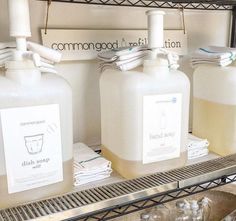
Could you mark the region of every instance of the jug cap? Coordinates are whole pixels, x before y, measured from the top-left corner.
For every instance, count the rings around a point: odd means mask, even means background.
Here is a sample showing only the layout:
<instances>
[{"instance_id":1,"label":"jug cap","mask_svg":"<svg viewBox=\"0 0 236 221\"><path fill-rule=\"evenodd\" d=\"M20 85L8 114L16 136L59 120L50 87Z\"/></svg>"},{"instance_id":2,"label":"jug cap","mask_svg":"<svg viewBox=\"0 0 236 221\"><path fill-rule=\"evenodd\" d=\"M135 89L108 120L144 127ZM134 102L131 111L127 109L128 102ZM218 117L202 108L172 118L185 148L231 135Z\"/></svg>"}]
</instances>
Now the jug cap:
<instances>
[{"instance_id":1,"label":"jug cap","mask_svg":"<svg viewBox=\"0 0 236 221\"><path fill-rule=\"evenodd\" d=\"M166 12L155 9L150 10L146 11L146 15L165 15L165 13Z\"/></svg>"}]
</instances>

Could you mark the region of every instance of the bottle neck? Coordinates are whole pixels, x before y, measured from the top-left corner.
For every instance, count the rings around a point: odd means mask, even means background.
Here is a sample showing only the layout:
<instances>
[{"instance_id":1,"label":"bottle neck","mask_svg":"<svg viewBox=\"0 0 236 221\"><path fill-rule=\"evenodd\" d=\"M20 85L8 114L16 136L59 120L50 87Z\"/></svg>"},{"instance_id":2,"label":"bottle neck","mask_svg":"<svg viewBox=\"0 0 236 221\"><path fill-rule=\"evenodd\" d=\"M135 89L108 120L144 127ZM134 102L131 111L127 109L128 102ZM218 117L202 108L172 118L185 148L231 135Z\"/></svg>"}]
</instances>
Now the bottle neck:
<instances>
[{"instance_id":1,"label":"bottle neck","mask_svg":"<svg viewBox=\"0 0 236 221\"><path fill-rule=\"evenodd\" d=\"M145 67L144 65L143 72L153 76L156 77L166 77L170 74L169 69L168 67L164 66L158 66L154 67L153 65L153 67L147 66Z\"/></svg>"},{"instance_id":2,"label":"bottle neck","mask_svg":"<svg viewBox=\"0 0 236 221\"><path fill-rule=\"evenodd\" d=\"M169 75L170 71L169 72L168 62L164 59L157 59L153 60L146 60L144 61L143 72L151 75L157 77L164 77Z\"/></svg>"},{"instance_id":3,"label":"bottle neck","mask_svg":"<svg viewBox=\"0 0 236 221\"><path fill-rule=\"evenodd\" d=\"M9 61L6 66L7 69L6 74L6 78L7 78L16 82L21 85L26 86L33 86L41 81L41 72L37 69L34 66L31 61L25 61L21 62L15 61Z\"/></svg>"}]
</instances>

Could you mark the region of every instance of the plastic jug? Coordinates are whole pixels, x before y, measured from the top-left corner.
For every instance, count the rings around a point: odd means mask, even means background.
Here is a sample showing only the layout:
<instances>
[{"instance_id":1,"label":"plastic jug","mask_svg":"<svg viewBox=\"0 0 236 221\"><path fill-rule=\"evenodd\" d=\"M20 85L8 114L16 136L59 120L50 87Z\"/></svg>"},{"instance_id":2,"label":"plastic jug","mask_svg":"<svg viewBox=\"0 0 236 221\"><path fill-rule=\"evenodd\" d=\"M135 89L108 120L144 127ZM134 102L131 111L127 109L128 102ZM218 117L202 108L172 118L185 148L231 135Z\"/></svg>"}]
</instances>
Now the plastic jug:
<instances>
[{"instance_id":1,"label":"plastic jug","mask_svg":"<svg viewBox=\"0 0 236 221\"><path fill-rule=\"evenodd\" d=\"M40 129L35 132L33 130L34 125L26 125L31 123L37 124L41 127L40 122L35 121L37 118L28 116L28 121L21 121L22 127L26 131L27 126L29 131L32 127L32 132L22 132L21 142L26 146L17 143L19 151L24 153L23 157L27 156L29 160L32 155L34 161L25 160L18 152L15 153L21 164L11 164L12 168L7 169L18 170L12 166L22 167L32 167L33 163L45 168L47 170L46 162L42 160L48 160L52 162L54 157L61 154L57 159L62 161L57 164L61 166L60 170L63 172L62 177L59 182L53 182L54 178L52 174L47 174L46 170L40 179L40 174L34 174L36 180L23 181L28 178L22 174L22 181L19 180L19 190L12 191L15 193L9 193L9 189L8 184L10 177L7 177L5 151L4 146L8 140L4 140L3 130L6 130L5 133L12 133L12 139L15 139L13 131L8 131L2 123L0 130L0 208L13 206L21 203L62 193L71 190L73 183L73 177L72 134L72 95L70 86L62 78L52 74L42 74L34 67L30 60L29 62L13 62L9 63L8 69L5 76L0 76L0 111L15 111L17 117L19 111L39 114L38 118L42 123L48 124L46 130ZM50 155L45 158L44 150L47 140L56 133L61 133L61 153L53 151ZM57 104L59 109L60 125L52 121L49 125L50 119L45 120L47 112L47 108L56 108ZM33 182L42 182L39 188L31 188L30 185L35 186ZM51 178L50 185L45 185L47 178ZM29 110L23 108L35 108L35 110ZM40 110L45 111L40 116ZM35 159L43 161L41 162L35 162ZM57 150L53 145L50 148ZM21 65L21 70L18 69Z\"/></svg>"},{"instance_id":2,"label":"plastic jug","mask_svg":"<svg viewBox=\"0 0 236 221\"><path fill-rule=\"evenodd\" d=\"M114 70L106 70L102 75L100 81L101 103L102 146L102 152L105 157L112 161L113 168L126 178L132 178L160 171L168 170L178 167L184 166L187 158L186 151L188 127L189 93L190 87L188 78L182 72L175 70L170 71L166 62L162 61L149 61L144 62L144 71L132 71L122 72Z\"/></svg>"},{"instance_id":3,"label":"plastic jug","mask_svg":"<svg viewBox=\"0 0 236 221\"><path fill-rule=\"evenodd\" d=\"M202 65L195 69L193 79L194 84L193 87L193 134L199 137L207 138L210 144L209 146L209 150L223 156L230 154L236 153L236 127L235 123L236 117L236 67L232 65L225 67L221 67L210 65Z\"/></svg>"},{"instance_id":4,"label":"plastic jug","mask_svg":"<svg viewBox=\"0 0 236 221\"><path fill-rule=\"evenodd\" d=\"M10 30L11 36L16 37L17 49L13 54L12 60L5 63L6 72L0 74L0 208L12 207L16 205L66 192L72 189L73 185L73 161L72 104L72 92L70 87L66 81L60 77L54 74L43 74L36 68L34 63L26 55L31 55L26 49L26 37L30 36L28 2L28 0L9 0Z\"/></svg>"},{"instance_id":5,"label":"plastic jug","mask_svg":"<svg viewBox=\"0 0 236 221\"><path fill-rule=\"evenodd\" d=\"M187 157L186 152L188 130L189 102L189 96L190 86L189 81L186 75L179 71L169 69L167 60L163 58L144 60L143 70L126 71L122 72L117 70L107 70L101 75L100 82L101 108L102 144L102 152L105 157L112 161L113 168L126 178L132 178L160 171L168 170L185 165ZM157 11L151 11L149 15L159 16L164 14Z\"/></svg>"}]
</instances>

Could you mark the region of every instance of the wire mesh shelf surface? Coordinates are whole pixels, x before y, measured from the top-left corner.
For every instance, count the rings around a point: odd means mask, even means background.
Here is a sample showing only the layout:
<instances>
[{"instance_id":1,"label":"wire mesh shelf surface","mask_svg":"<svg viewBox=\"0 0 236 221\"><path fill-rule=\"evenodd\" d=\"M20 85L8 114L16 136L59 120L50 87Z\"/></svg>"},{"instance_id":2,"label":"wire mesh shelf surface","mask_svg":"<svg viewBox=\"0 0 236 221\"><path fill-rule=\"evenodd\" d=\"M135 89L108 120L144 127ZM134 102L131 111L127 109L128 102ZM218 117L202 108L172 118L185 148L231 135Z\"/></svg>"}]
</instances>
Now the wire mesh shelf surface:
<instances>
[{"instance_id":1,"label":"wire mesh shelf surface","mask_svg":"<svg viewBox=\"0 0 236 221\"><path fill-rule=\"evenodd\" d=\"M236 154L229 156L220 158L204 162L165 172L158 173L134 179L88 189L69 193L68 194L23 205L11 208L0 210L0 221L19 221L30 220L41 221L80 220L107 220L146 208L173 200L230 183L236 181Z\"/></svg>"}]
</instances>

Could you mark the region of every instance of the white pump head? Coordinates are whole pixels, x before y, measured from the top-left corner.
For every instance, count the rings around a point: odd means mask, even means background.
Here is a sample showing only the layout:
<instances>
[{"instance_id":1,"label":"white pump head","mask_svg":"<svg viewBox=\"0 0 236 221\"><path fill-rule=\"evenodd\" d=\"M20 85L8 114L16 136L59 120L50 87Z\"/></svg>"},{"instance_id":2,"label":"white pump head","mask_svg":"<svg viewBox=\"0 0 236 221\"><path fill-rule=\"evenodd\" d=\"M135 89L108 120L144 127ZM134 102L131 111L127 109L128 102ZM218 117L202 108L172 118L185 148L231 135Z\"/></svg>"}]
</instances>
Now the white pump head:
<instances>
[{"instance_id":1,"label":"white pump head","mask_svg":"<svg viewBox=\"0 0 236 221\"><path fill-rule=\"evenodd\" d=\"M28 0L8 0L9 13L10 29L10 36L14 37L16 38L17 50L22 51L26 51L26 38L31 36L30 25L29 6Z\"/></svg>"},{"instance_id":2,"label":"white pump head","mask_svg":"<svg viewBox=\"0 0 236 221\"><path fill-rule=\"evenodd\" d=\"M148 47L151 49L163 48L164 37L163 26L163 19L165 12L157 10L150 10L146 12L148 19Z\"/></svg>"}]
</instances>

